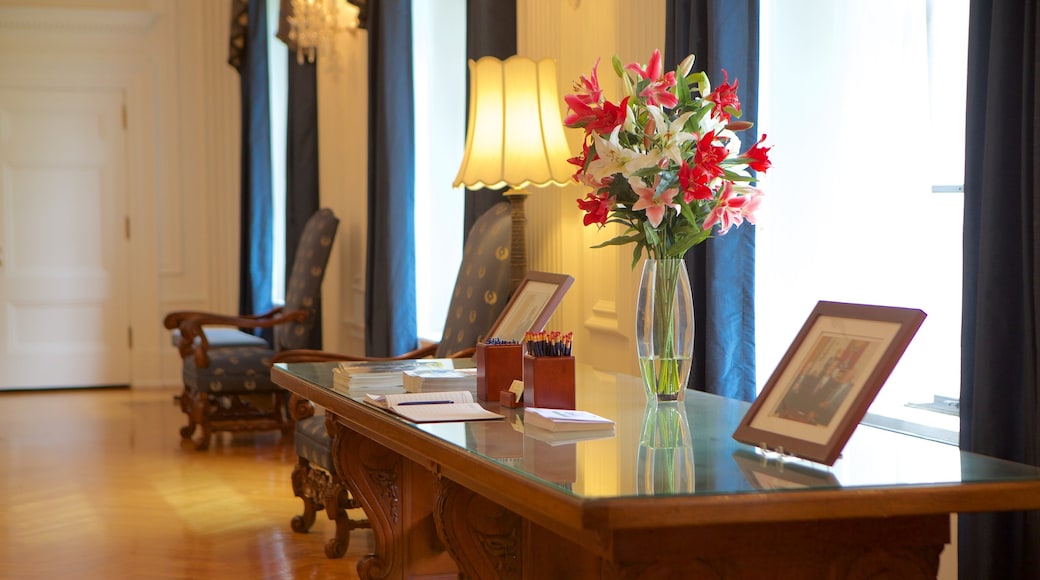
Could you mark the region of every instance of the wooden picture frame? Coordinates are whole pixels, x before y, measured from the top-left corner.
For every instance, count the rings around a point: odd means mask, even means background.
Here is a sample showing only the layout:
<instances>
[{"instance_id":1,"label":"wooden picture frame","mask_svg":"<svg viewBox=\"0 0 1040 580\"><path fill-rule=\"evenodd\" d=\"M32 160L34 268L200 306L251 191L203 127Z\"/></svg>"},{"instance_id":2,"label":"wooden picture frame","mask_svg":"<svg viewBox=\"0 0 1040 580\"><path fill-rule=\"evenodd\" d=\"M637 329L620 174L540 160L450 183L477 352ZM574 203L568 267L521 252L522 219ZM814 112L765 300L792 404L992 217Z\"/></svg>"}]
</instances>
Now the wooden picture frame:
<instances>
[{"instance_id":1,"label":"wooden picture frame","mask_svg":"<svg viewBox=\"0 0 1040 580\"><path fill-rule=\"evenodd\" d=\"M733 434L737 441L829 465L833 464L927 315L917 309L819 301L792 344Z\"/></svg>"},{"instance_id":2,"label":"wooden picture frame","mask_svg":"<svg viewBox=\"0 0 1040 580\"><path fill-rule=\"evenodd\" d=\"M524 278L487 334L488 339L494 338L506 341L522 342L527 331L541 331L557 307L574 280L570 275L530 271Z\"/></svg>"}]
</instances>

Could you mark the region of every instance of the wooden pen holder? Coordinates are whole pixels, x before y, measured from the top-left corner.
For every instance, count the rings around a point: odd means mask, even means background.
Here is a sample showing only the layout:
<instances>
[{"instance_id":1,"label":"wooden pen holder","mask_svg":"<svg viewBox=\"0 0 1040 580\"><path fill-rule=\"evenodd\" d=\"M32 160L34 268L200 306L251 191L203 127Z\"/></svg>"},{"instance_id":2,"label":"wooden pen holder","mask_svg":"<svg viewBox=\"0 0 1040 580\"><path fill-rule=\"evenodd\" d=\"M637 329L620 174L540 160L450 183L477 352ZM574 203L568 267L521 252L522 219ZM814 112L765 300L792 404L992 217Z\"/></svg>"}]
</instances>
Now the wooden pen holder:
<instances>
[{"instance_id":1,"label":"wooden pen holder","mask_svg":"<svg viewBox=\"0 0 1040 580\"><path fill-rule=\"evenodd\" d=\"M500 392L507 391L514 380L521 380L523 376L523 349L521 344L487 344L482 342L477 344L475 354L475 360L477 367L477 399L482 402L500 402Z\"/></svg>"},{"instance_id":2,"label":"wooden pen holder","mask_svg":"<svg viewBox=\"0 0 1040 580\"><path fill-rule=\"evenodd\" d=\"M547 356L537 357L530 355L523 355L524 406L563 409L575 409L575 360L573 356Z\"/></svg>"}]
</instances>

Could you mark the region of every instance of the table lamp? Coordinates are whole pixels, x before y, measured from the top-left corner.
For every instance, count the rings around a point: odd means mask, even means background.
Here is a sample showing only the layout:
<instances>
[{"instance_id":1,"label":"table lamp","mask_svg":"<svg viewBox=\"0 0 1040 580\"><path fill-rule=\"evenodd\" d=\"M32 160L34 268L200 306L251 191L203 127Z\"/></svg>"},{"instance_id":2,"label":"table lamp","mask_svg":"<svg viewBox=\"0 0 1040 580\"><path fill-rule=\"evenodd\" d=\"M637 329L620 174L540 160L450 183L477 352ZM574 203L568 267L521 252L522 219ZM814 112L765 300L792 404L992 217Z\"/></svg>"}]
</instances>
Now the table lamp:
<instances>
[{"instance_id":1,"label":"table lamp","mask_svg":"<svg viewBox=\"0 0 1040 580\"><path fill-rule=\"evenodd\" d=\"M512 231L510 254L511 276L511 292L516 290L527 272L524 202L528 186L566 185L574 171L567 161L571 154L564 135L557 88L555 63L550 58L539 61L513 55L504 61L491 57L469 60L470 91L467 133L464 156L454 183L455 188L462 185L469 189L510 187L505 194L511 205Z\"/></svg>"}]
</instances>

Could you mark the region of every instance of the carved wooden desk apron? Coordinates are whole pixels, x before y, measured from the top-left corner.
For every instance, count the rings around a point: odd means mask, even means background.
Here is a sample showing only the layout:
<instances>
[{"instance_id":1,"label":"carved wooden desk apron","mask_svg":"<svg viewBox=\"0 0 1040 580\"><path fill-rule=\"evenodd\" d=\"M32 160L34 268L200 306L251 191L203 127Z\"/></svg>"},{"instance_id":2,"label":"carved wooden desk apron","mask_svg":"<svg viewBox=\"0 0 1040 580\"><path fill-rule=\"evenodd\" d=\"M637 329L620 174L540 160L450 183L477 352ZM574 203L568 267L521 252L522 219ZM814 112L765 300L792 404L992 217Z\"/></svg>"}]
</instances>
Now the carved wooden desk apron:
<instances>
[{"instance_id":1,"label":"carved wooden desk apron","mask_svg":"<svg viewBox=\"0 0 1040 580\"><path fill-rule=\"evenodd\" d=\"M683 408L647 408L639 379L578 367L576 407L616 420L614 432L548 435L523 426L523 411L487 406L505 415L505 420L415 425L360 401L363 395L333 391L332 363L277 364L271 373L276 383L326 408L333 418L336 465L372 522L376 550L357 564L361 578L452 577L460 570L468 578L623 578L660 577L805 579L855 577L936 578L941 551L949 541L950 513L1040 508L1040 469L961 452L955 447L860 425L833 468L797 460L766 458L730 437L748 405L702 393L690 393Z\"/></svg>"}]
</instances>

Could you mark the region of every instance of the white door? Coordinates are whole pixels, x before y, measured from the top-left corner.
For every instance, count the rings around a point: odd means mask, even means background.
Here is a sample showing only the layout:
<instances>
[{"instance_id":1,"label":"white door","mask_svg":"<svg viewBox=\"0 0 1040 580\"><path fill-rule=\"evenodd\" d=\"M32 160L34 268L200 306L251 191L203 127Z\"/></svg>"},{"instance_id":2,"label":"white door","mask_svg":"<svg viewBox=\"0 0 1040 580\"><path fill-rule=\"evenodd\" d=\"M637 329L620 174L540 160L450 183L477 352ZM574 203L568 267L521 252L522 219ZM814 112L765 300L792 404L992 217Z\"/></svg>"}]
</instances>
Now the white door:
<instances>
[{"instance_id":1,"label":"white door","mask_svg":"<svg viewBox=\"0 0 1040 580\"><path fill-rule=\"evenodd\" d=\"M128 252L123 95L119 90L13 88L0 85L0 389L94 386L128 384L130 376L127 256Z\"/></svg>"}]
</instances>

